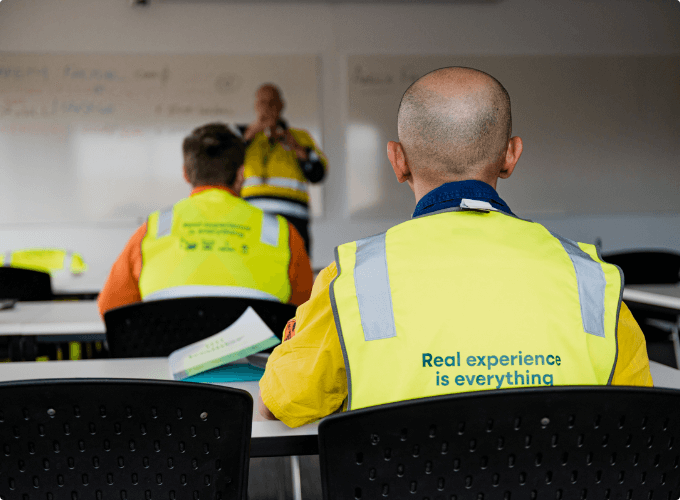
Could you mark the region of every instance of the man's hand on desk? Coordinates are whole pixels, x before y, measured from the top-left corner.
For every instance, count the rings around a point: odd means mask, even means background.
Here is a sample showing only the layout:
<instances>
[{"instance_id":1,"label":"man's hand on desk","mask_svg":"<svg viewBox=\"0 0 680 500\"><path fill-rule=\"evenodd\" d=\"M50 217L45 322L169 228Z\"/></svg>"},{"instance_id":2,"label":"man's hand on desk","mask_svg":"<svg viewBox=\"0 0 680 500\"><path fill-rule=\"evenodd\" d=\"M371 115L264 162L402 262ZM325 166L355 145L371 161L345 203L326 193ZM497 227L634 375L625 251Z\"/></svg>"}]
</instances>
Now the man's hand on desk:
<instances>
[{"instance_id":1,"label":"man's hand on desk","mask_svg":"<svg viewBox=\"0 0 680 500\"><path fill-rule=\"evenodd\" d=\"M267 407L264 403L262 399L261 393L259 393L258 396L258 408L260 415L264 418L268 420L279 420L274 415Z\"/></svg>"}]
</instances>

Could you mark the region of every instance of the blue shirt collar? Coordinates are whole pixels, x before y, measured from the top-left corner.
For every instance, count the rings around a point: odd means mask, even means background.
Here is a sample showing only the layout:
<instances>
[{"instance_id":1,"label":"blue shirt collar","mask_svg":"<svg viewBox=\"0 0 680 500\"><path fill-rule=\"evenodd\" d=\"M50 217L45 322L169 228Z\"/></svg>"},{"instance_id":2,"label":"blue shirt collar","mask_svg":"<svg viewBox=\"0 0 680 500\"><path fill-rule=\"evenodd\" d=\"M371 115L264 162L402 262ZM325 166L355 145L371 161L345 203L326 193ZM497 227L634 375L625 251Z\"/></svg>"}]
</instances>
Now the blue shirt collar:
<instances>
[{"instance_id":1,"label":"blue shirt collar","mask_svg":"<svg viewBox=\"0 0 680 500\"><path fill-rule=\"evenodd\" d=\"M514 216L507 204L501 199L494 188L484 182L476 180L466 180L464 181L452 182L441 185L423 196L417 204L412 216L415 217L428 214L436 211L459 206L463 198L489 202L499 210Z\"/></svg>"}]
</instances>

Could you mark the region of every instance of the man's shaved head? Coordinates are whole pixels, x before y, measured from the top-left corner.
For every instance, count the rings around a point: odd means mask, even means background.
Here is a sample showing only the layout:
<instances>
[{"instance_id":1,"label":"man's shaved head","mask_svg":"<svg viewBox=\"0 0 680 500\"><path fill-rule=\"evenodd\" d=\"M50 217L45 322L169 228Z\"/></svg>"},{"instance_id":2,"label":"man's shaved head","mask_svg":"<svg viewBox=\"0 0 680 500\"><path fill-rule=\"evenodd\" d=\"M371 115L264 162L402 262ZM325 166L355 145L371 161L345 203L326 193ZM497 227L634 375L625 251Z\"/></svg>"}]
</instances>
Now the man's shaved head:
<instances>
[{"instance_id":1,"label":"man's shaved head","mask_svg":"<svg viewBox=\"0 0 680 500\"><path fill-rule=\"evenodd\" d=\"M449 67L436 70L420 78L407 89L401 101L398 114L398 135L408 162L414 174L436 181L467 178L486 170L500 169L511 134L511 118L510 99L506 90L496 79L485 73L471 68Z\"/></svg>"},{"instance_id":2,"label":"man's shaved head","mask_svg":"<svg viewBox=\"0 0 680 500\"><path fill-rule=\"evenodd\" d=\"M258 89L256 93L257 97L266 97L275 99L282 100L280 88L274 84L270 83L266 83L261 85Z\"/></svg>"}]
</instances>

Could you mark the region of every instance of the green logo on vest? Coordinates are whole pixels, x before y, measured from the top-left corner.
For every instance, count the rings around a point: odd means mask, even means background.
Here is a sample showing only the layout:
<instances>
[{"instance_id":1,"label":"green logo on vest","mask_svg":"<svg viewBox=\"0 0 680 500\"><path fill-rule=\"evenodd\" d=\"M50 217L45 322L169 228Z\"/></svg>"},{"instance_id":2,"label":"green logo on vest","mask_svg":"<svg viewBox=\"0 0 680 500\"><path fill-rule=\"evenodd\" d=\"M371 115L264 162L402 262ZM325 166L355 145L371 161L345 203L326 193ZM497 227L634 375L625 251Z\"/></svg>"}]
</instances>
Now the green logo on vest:
<instances>
[{"instance_id":1,"label":"green logo on vest","mask_svg":"<svg viewBox=\"0 0 680 500\"><path fill-rule=\"evenodd\" d=\"M183 238L181 240L183 247L184 245L185 250L195 250L197 246L197 243L188 241Z\"/></svg>"}]
</instances>

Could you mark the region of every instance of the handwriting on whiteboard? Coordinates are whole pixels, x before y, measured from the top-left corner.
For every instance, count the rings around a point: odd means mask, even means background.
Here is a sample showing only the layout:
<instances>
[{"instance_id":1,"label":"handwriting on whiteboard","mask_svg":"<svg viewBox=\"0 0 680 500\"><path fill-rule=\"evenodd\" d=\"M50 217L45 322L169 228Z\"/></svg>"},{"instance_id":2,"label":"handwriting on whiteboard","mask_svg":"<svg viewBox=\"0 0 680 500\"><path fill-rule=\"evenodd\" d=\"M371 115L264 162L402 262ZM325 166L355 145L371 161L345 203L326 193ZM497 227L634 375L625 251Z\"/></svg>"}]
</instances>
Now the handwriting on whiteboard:
<instances>
[{"instance_id":1,"label":"handwriting on whiteboard","mask_svg":"<svg viewBox=\"0 0 680 500\"><path fill-rule=\"evenodd\" d=\"M209 64L171 67L172 61L151 56L103 56L84 55L62 56L2 54L0 58L0 120L41 120L89 123L93 121L150 124L159 120L182 121L204 119L233 119L234 109L232 102L242 87L243 77L232 69Z\"/></svg>"}]
</instances>

